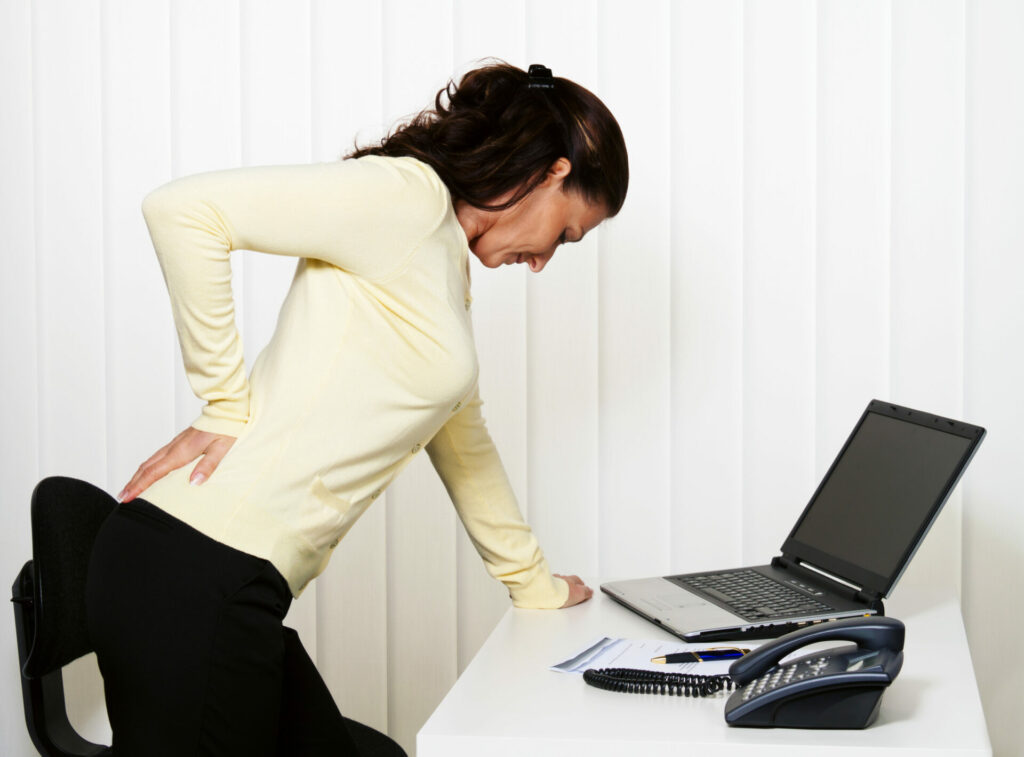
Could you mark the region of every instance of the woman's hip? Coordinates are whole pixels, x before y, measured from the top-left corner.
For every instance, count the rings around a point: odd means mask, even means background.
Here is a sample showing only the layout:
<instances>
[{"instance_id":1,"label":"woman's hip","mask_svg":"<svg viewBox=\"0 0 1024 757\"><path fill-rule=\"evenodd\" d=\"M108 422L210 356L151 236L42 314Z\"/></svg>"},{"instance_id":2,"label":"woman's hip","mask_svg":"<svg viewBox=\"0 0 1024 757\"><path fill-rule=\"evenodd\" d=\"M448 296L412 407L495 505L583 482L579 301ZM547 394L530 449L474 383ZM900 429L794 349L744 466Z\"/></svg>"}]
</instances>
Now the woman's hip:
<instances>
[{"instance_id":1,"label":"woman's hip","mask_svg":"<svg viewBox=\"0 0 1024 757\"><path fill-rule=\"evenodd\" d=\"M285 581L269 561L235 550L206 536L143 500L120 504L100 530L91 557L86 594L87 625L104 680L108 714L114 733L115 754L186 754L207 741L229 743L253 755L258 745L276 741L283 678L284 638L282 622L292 598ZM165 752L154 752L157 742L167 747Z\"/></svg>"}]
</instances>

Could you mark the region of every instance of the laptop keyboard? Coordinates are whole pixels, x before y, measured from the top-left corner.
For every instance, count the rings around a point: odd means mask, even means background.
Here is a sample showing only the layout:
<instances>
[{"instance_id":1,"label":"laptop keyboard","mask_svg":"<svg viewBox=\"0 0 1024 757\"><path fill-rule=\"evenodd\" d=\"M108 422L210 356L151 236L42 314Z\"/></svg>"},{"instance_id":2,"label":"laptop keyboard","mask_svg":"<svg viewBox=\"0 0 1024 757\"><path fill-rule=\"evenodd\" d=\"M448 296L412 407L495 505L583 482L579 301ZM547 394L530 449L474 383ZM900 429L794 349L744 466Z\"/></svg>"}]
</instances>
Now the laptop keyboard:
<instances>
[{"instance_id":1,"label":"laptop keyboard","mask_svg":"<svg viewBox=\"0 0 1024 757\"><path fill-rule=\"evenodd\" d=\"M748 620L767 620L823 613L834 609L828 605L812 598L802 592L768 577L752 569L742 569L723 573L671 576L666 578L686 588L715 599L727 605L732 611ZM818 589L808 586L810 590L821 593Z\"/></svg>"}]
</instances>

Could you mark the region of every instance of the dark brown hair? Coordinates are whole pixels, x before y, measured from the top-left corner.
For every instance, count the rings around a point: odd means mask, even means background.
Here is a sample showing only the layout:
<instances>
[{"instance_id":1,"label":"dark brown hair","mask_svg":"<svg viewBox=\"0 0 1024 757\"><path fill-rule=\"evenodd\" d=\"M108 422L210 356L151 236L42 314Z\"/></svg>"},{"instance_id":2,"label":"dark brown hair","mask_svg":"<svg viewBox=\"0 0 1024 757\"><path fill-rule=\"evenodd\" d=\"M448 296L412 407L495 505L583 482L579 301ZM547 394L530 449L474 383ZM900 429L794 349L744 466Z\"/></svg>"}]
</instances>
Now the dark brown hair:
<instances>
[{"instance_id":1,"label":"dark brown hair","mask_svg":"<svg viewBox=\"0 0 1024 757\"><path fill-rule=\"evenodd\" d=\"M553 87L527 87L531 80L527 72L501 61L470 70L457 85L452 80L436 94L434 107L423 110L372 147L357 148L345 158L357 158L370 155L415 157L433 167L453 197L485 210L502 210L515 204L542 182L548 170L559 157L568 158L572 167L562 186L564 191L576 191L590 203L604 203L610 218L620 211L628 188L628 157L622 133L613 115L593 93L566 78L556 77L546 80ZM491 204L510 191L514 193L506 203Z\"/></svg>"}]
</instances>

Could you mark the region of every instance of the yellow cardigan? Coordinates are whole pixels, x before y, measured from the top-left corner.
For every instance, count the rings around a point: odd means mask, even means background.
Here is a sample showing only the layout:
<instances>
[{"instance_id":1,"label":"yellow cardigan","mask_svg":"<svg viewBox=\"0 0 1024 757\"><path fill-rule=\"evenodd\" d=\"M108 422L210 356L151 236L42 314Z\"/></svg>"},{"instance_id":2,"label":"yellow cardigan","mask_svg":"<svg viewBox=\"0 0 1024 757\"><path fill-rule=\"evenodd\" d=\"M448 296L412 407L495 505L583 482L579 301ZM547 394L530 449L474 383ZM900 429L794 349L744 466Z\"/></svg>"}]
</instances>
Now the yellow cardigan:
<instances>
[{"instance_id":1,"label":"yellow cardigan","mask_svg":"<svg viewBox=\"0 0 1024 757\"><path fill-rule=\"evenodd\" d=\"M455 216L450 194L433 169L416 159L372 157L309 165L244 168L183 177L147 194L142 209L166 280L188 377L195 393L207 403L194 427L238 438L207 483L189 486L190 465L156 482L141 496L217 541L274 563L297 596L326 566L334 548L356 520L421 449L426 449L488 571L507 586L515 606L559 608L569 595L567 583L552 576L535 537L522 518L506 474L484 423L477 387L478 368L471 326L467 239ZM247 377L234 317L229 256L235 248L300 257L273 336Z\"/></svg>"}]
</instances>

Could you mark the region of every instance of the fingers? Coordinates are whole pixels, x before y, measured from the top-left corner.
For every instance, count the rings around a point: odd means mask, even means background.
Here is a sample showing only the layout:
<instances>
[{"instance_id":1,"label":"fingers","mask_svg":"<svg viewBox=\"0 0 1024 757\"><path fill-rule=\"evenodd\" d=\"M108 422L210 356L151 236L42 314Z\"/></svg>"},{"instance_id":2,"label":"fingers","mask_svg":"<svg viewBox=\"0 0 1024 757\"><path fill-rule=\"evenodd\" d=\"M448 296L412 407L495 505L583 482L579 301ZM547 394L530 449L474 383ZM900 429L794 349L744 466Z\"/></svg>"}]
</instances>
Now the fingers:
<instances>
[{"instance_id":1,"label":"fingers","mask_svg":"<svg viewBox=\"0 0 1024 757\"><path fill-rule=\"evenodd\" d=\"M561 578L567 582L571 584L584 585L584 582L576 575L552 574L556 577Z\"/></svg>"},{"instance_id":2,"label":"fingers","mask_svg":"<svg viewBox=\"0 0 1024 757\"><path fill-rule=\"evenodd\" d=\"M131 479L118 496L118 500L122 502L130 501L173 468L167 465L166 458L175 444L181 437L180 433L173 441L163 447L141 464ZM174 467L180 467L183 462Z\"/></svg>"},{"instance_id":3,"label":"fingers","mask_svg":"<svg viewBox=\"0 0 1024 757\"><path fill-rule=\"evenodd\" d=\"M564 608L579 604L590 599L594 592L588 587L584 583L579 577L575 575L567 576L559 574L554 574L556 577L561 578L567 582L569 586L569 595L562 607Z\"/></svg>"},{"instance_id":4,"label":"fingers","mask_svg":"<svg viewBox=\"0 0 1024 757\"><path fill-rule=\"evenodd\" d=\"M159 452L142 464L122 491L118 498L121 502L129 502L155 482L171 471L184 465L187 460L177 461L173 458Z\"/></svg>"},{"instance_id":5,"label":"fingers","mask_svg":"<svg viewBox=\"0 0 1024 757\"><path fill-rule=\"evenodd\" d=\"M190 478L191 483L200 484L209 478L235 441L234 437L203 432L191 427L181 433L142 464L118 496L119 501L125 502L130 501L146 490L152 484L174 470L182 467L204 454L205 456L197 465Z\"/></svg>"},{"instance_id":6,"label":"fingers","mask_svg":"<svg viewBox=\"0 0 1024 757\"><path fill-rule=\"evenodd\" d=\"M214 440L206 449L204 455L196 465L190 477L190 485L200 485L210 477L233 444L236 439L222 436Z\"/></svg>"}]
</instances>

